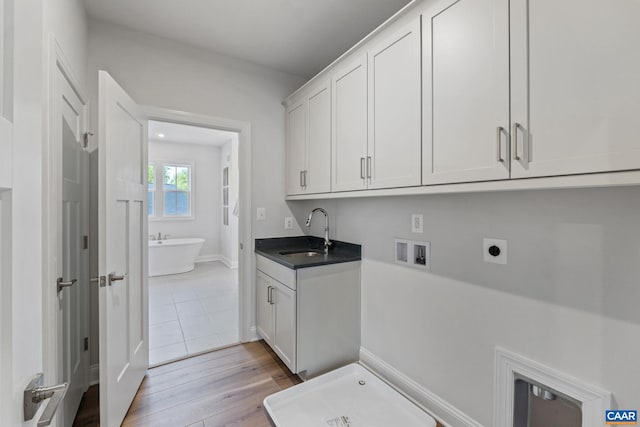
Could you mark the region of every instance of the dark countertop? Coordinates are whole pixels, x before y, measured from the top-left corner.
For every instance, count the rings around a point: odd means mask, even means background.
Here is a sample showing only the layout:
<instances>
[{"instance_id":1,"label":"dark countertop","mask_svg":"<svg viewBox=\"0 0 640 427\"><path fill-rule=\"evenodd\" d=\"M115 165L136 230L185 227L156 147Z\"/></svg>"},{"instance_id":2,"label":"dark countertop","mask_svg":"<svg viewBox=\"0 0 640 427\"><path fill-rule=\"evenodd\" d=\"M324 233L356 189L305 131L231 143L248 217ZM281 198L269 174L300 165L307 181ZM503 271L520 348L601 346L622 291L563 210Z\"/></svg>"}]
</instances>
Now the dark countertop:
<instances>
[{"instance_id":1,"label":"dark countertop","mask_svg":"<svg viewBox=\"0 0 640 427\"><path fill-rule=\"evenodd\" d=\"M307 257L301 256L286 256L279 253L287 251L317 251L322 252L324 249L324 239L312 236L298 236L294 237L255 239L255 253L263 256L288 268L295 269L347 262L361 261L361 245L333 240L328 254Z\"/></svg>"}]
</instances>

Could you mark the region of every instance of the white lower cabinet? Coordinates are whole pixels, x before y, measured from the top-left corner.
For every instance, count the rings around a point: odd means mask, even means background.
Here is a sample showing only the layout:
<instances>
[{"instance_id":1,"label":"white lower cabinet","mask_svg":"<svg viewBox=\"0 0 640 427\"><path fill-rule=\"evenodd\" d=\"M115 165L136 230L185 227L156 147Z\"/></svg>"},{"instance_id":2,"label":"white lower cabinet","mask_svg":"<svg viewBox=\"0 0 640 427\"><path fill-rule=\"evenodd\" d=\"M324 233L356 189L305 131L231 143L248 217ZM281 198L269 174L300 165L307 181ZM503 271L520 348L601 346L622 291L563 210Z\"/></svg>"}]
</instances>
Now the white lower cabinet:
<instances>
[{"instance_id":1,"label":"white lower cabinet","mask_svg":"<svg viewBox=\"0 0 640 427\"><path fill-rule=\"evenodd\" d=\"M306 379L358 360L360 341L360 262L350 262L292 270L258 255L256 262L256 311L257 331L291 371Z\"/></svg>"}]
</instances>

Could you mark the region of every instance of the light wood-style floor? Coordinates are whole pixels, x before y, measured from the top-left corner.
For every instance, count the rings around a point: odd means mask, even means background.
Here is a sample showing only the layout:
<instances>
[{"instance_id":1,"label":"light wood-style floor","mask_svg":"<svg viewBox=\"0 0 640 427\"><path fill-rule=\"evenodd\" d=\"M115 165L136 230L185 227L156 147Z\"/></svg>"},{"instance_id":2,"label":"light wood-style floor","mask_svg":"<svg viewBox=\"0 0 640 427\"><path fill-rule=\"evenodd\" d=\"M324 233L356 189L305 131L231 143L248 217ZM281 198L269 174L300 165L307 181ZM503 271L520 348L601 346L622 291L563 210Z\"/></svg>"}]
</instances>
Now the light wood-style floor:
<instances>
[{"instance_id":1,"label":"light wood-style floor","mask_svg":"<svg viewBox=\"0 0 640 427\"><path fill-rule=\"evenodd\" d=\"M260 341L235 346L150 369L133 402L123 423L124 427L143 426L166 427L201 427L224 426L253 427L271 426L262 406L263 399L267 396L301 382L299 378L291 373L264 342ZM96 427L97 418L86 414L92 410L96 411L95 390L92 397L89 392L84 397L94 400L93 409L82 404L73 427Z\"/></svg>"},{"instance_id":2,"label":"light wood-style floor","mask_svg":"<svg viewBox=\"0 0 640 427\"><path fill-rule=\"evenodd\" d=\"M124 427L152 426L157 427L220 427L224 426L247 427L267 427L271 425L261 403L266 396L300 383L300 379L291 373L262 340L215 351L150 369L133 402L123 423ZM85 394L73 427L99 427L99 401L98 386L94 386Z\"/></svg>"}]
</instances>

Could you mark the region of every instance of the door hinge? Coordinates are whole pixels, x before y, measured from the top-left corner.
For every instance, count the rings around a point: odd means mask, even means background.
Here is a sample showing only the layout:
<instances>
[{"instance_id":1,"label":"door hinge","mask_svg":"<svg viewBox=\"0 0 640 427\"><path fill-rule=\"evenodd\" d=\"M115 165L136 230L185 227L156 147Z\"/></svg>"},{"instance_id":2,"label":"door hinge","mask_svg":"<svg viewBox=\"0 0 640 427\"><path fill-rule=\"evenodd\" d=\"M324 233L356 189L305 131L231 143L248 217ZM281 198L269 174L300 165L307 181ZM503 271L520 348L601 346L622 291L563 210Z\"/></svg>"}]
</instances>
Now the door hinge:
<instances>
[{"instance_id":1,"label":"door hinge","mask_svg":"<svg viewBox=\"0 0 640 427\"><path fill-rule=\"evenodd\" d=\"M89 236L85 235L83 237L83 249L88 249L89 245Z\"/></svg>"},{"instance_id":2,"label":"door hinge","mask_svg":"<svg viewBox=\"0 0 640 427\"><path fill-rule=\"evenodd\" d=\"M83 347L84 351L88 351L89 349L89 338L87 337L85 337L83 341Z\"/></svg>"},{"instance_id":3,"label":"door hinge","mask_svg":"<svg viewBox=\"0 0 640 427\"><path fill-rule=\"evenodd\" d=\"M93 133L89 132L85 132L83 136L83 148L88 148L89 142L89 137L94 135Z\"/></svg>"}]
</instances>

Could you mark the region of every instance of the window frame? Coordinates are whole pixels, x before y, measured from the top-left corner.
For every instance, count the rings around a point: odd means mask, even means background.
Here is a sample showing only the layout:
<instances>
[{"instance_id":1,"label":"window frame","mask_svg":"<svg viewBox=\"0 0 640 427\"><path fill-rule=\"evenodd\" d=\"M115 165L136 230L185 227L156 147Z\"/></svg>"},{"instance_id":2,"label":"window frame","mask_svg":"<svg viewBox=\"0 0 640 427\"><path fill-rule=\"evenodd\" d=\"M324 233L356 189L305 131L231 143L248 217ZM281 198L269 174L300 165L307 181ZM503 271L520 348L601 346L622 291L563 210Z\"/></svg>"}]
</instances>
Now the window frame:
<instances>
[{"instance_id":1,"label":"window frame","mask_svg":"<svg viewBox=\"0 0 640 427\"><path fill-rule=\"evenodd\" d=\"M149 209L147 209L148 217L149 219L153 219L157 217L156 212L158 204L157 201L157 164L154 162L148 162L148 168L151 167L153 168L153 178L154 180L152 189L149 185L148 178L147 181L147 187L148 193L152 193L153 207L150 215L149 213Z\"/></svg>"},{"instance_id":2,"label":"window frame","mask_svg":"<svg viewBox=\"0 0 640 427\"><path fill-rule=\"evenodd\" d=\"M154 202L154 216L148 216L148 220L153 222L158 221L184 221L195 220L195 202L194 198L195 192L195 166L194 162L187 161L165 160L154 160L147 163L155 165ZM165 166L174 167L184 167L189 168L189 188L188 192L189 208L189 215L165 215L165 194L168 192L185 192L181 190L164 190L164 170ZM157 171L161 171L160 178Z\"/></svg>"}]
</instances>

